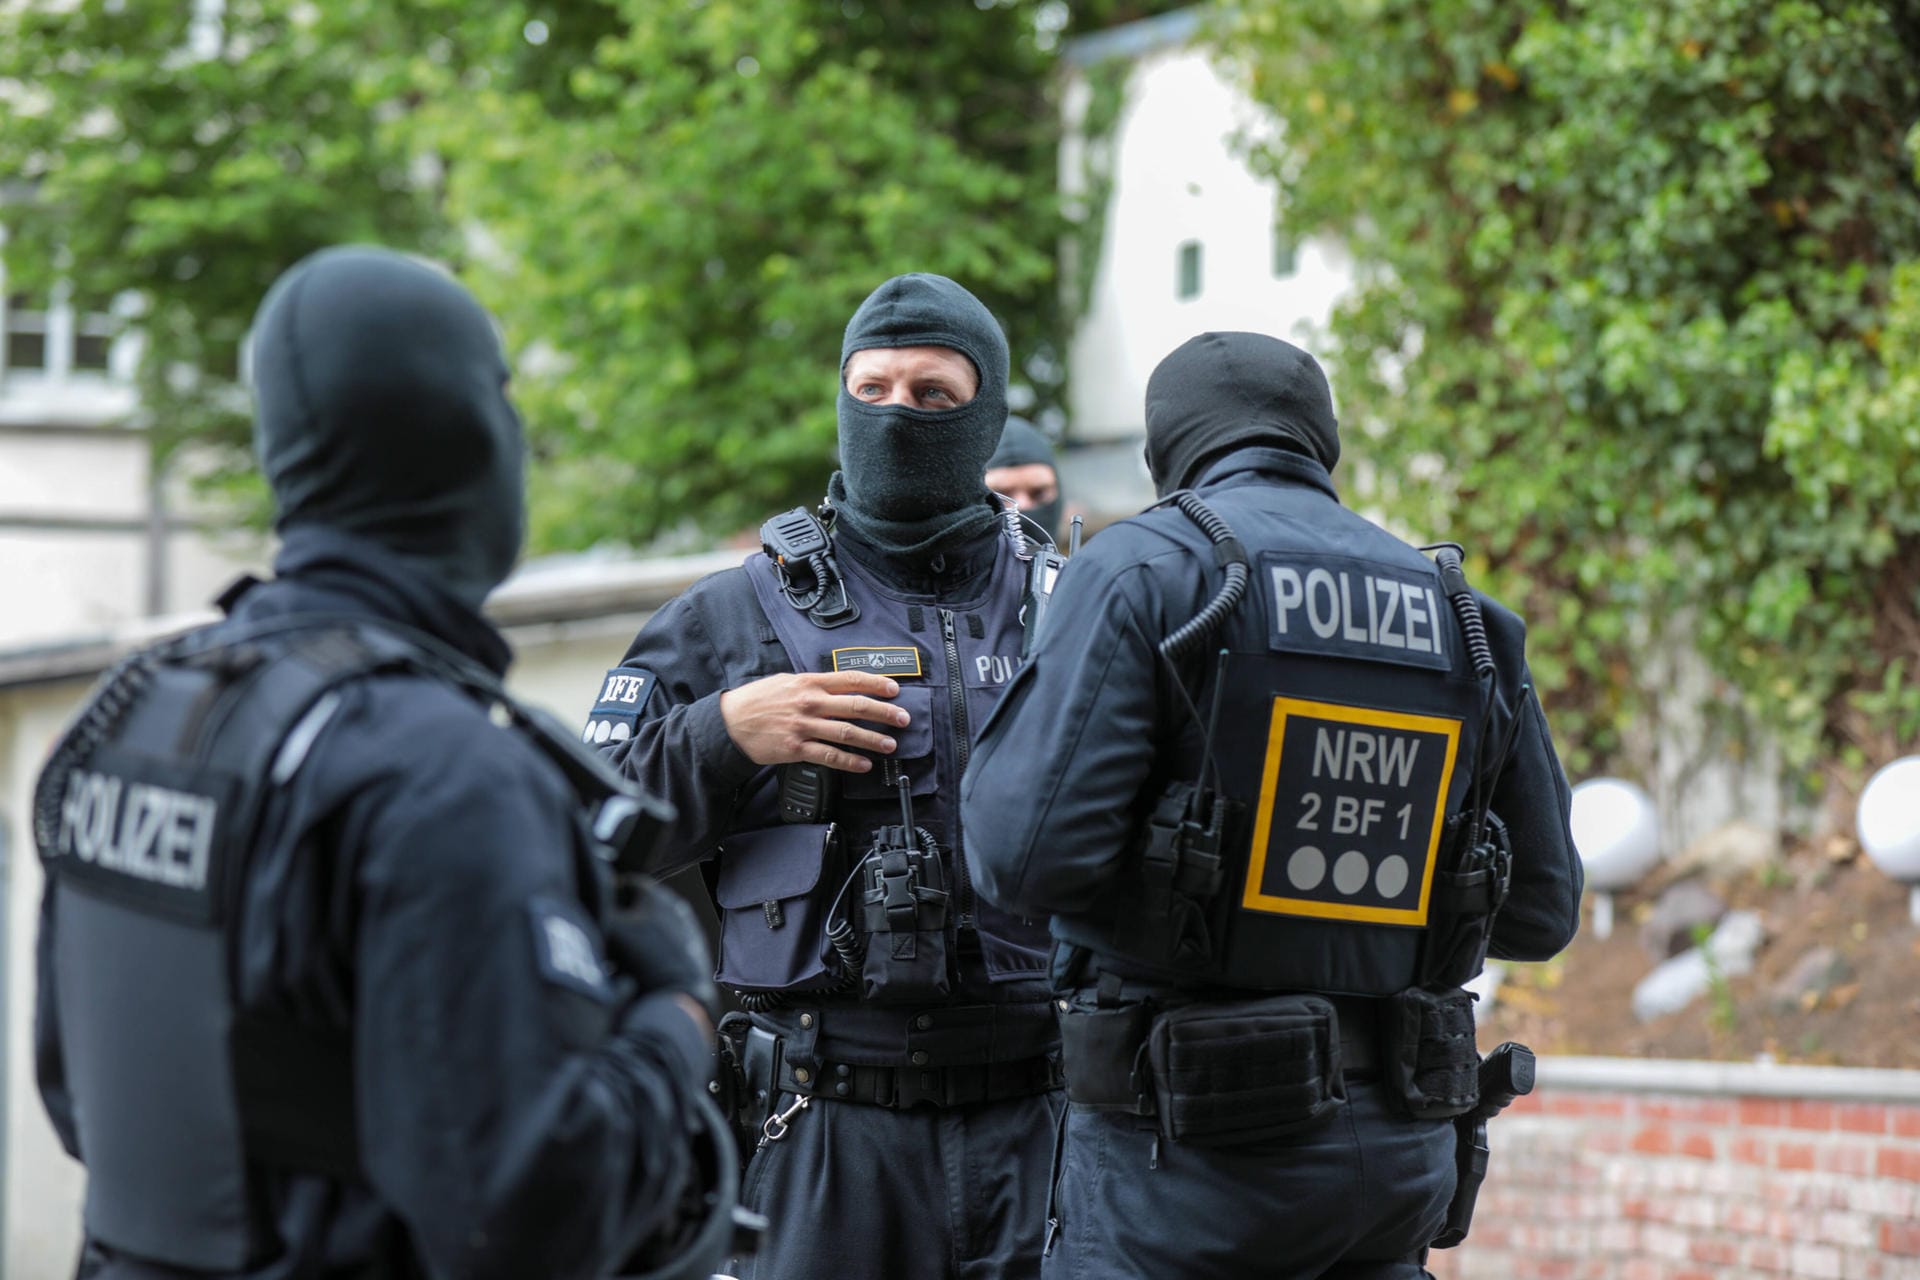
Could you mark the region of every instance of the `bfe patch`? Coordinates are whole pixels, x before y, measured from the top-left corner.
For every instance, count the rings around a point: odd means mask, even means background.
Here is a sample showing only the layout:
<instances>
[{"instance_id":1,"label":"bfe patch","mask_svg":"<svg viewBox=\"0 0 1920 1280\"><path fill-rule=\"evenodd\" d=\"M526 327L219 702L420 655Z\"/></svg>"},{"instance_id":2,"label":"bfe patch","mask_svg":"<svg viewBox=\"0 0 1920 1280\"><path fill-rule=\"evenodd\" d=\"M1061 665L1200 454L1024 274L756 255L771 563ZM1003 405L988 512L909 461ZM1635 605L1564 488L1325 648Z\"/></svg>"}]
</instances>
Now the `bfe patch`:
<instances>
[{"instance_id":1,"label":"bfe patch","mask_svg":"<svg viewBox=\"0 0 1920 1280\"><path fill-rule=\"evenodd\" d=\"M1429 893L1459 746L1460 720L1283 697L1274 697L1243 908L1266 913L1420 927L1427 923Z\"/></svg>"},{"instance_id":2,"label":"bfe patch","mask_svg":"<svg viewBox=\"0 0 1920 1280\"><path fill-rule=\"evenodd\" d=\"M604 678L602 689L581 735L583 741L593 746L630 739L651 697L657 678L645 669L622 666L609 670Z\"/></svg>"},{"instance_id":3,"label":"bfe patch","mask_svg":"<svg viewBox=\"0 0 1920 1280\"><path fill-rule=\"evenodd\" d=\"M833 649L830 654L831 670L836 672L860 671L895 678L921 677L924 673L921 652L917 646L864 646Z\"/></svg>"}]
</instances>

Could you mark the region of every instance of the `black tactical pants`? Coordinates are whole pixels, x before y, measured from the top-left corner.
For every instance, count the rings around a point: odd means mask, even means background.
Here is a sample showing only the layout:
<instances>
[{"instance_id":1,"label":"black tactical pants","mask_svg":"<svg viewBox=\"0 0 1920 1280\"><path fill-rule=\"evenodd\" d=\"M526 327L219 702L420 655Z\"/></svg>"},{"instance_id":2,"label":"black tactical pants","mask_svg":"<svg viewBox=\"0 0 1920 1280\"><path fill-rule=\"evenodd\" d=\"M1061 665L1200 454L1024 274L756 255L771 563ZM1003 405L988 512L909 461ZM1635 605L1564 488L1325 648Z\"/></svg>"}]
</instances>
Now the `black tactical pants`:
<instances>
[{"instance_id":1,"label":"black tactical pants","mask_svg":"<svg viewBox=\"0 0 1920 1280\"><path fill-rule=\"evenodd\" d=\"M786 1137L758 1148L743 1175L742 1204L768 1216L772 1224L765 1246L754 1258L738 1260L727 1273L745 1280L1035 1280L1039 1275L1047 1181L1063 1093L1058 1092L944 1109L921 1107L903 1110L817 1099L792 1117ZM783 1112L795 1099L783 1093L778 1106Z\"/></svg>"},{"instance_id":2,"label":"black tactical pants","mask_svg":"<svg viewBox=\"0 0 1920 1280\"><path fill-rule=\"evenodd\" d=\"M1126 1117L1069 1108L1051 1214L1059 1222L1042 1264L1045 1280L1085 1280L1262 1277L1290 1280L1409 1280L1425 1276L1421 1250L1441 1228L1454 1186L1454 1128L1450 1122L1407 1122L1388 1113L1377 1084L1349 1084L1349 1103L1308 1131L1236 1146L1197 1147L1161 1141L1155 1165L1155 1132Z\"/></svg>"}]
</instances>

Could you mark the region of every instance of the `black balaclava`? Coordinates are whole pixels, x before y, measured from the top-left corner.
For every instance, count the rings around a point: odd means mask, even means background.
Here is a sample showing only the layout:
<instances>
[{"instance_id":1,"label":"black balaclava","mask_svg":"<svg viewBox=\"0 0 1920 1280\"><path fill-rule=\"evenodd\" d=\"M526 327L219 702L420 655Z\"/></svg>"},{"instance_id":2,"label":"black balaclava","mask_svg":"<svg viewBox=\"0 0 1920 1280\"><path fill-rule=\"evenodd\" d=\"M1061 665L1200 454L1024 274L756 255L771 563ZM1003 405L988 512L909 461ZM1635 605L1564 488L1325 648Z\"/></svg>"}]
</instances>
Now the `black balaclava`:
<instances>
[{"instance_id":1,"label":"black balaclava","mask_svg":"<svg viewBox=\"0 0 1920 1280\"><path fill-rule=\"evenodd\" d=\"M964 287L942 276L916 273L891 278L869 295L849 321L843 343L838 407L840 470L830 479L829 498L841 521L862 540L883 551L910 557L935 552L979 538L996 524L998 507L981 478L1005 424L1009 354L1003 331L988 309ZM980 380L976 396L965 405L939 412L897 405L868 404L854 397L844 385L848 360L861 350L920 346L946 347L969 357Z\"/></svg>"},{"instance_id":2,"label":"black balaclava","mask_svg":"<svg viewBox=\"0 0 1920 1280\"><path fill-rule=\"evenodd\" d=\"M1063 502L1063 490L1053 449L1043 434L1023 417L1009 416L997 448L984 469L989 472L995 469L1040 464L1054 470L1056 491L1053 499L1030 509L1023 514L1043 527L1051 538L1058 539L1058 524Z\"/></svg>"},{"instance_id":3,"label":"black balaclava","mask_svg":"<svg viewBox=\"0 0 1920 1280\"><path fill-rule=\"evenodd\" d=\"M1146 458L1157 492L1162 496L1198 482L1207 464L1232 448L1257 445L1286 449L1311 457L1331 472L1339 457L1340 446L1329 384L1318 363L1307 352L1274 337L1246 332L1208 332L1192 338L1163 359L1149 378L1146 394Z\"/></svg>"},{"instance_id":4,"label":"black balaclava","mask_svg":"<svg viewBox=\"0 0 1920 1280\"><path fill-rule=\"evenodd\" d=\"M416 568L474 610L513 567L524 532L524 448L521 424L504 391L508 370L491 316L463 286L428 264L390 250L343 246L314 253L281 276L263 302L254 327L255 450L277 501L277 530L319 526L359 535Z\"/></svg>"}]
</instances>

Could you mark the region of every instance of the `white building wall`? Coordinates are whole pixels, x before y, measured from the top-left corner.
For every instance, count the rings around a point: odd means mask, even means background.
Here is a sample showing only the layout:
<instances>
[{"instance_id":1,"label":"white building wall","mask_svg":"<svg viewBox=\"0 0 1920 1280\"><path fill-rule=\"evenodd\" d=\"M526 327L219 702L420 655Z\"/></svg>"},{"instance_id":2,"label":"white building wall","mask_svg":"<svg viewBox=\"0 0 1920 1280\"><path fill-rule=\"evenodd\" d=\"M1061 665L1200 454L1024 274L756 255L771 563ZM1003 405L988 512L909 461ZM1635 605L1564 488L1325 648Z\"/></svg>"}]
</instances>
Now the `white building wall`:
<instances>
[{"instance_id":1,"label":"white building wall","mask_svg":"<svg viewBox=\"0 0 1920 1280\"><path fill-rule=\"evenodd\" d=\"M1111 196L1088 308L1070 345L1070 442L1088 443L1137 438L1144 433L1144 394L1148 376L1163 357L1190 337L1209 330L1252 330L1307 344L1310 326L1324 322L1351 276L1339 247L1316 241L1299 245L1291 272L1275 274L1277 183L1254 175L1235 149L1237 136L1270 136L1277 127L1201 50L1182 43L1114 43L1113 31L1081 41L1070 53L1062 106L1073 126L1083 119L1091 94L1085 62L1132 57L1123 110L1113 136ZM1201 247L1201 283L1197 297L1178 297L1180 248L1191 241ZM1062 152L1062 181L1070 193L1079 190L1084 147L1073 141ZM1192 22L1149 21L1136 26L1183 41Z\"/></svg>"}]
</instances>

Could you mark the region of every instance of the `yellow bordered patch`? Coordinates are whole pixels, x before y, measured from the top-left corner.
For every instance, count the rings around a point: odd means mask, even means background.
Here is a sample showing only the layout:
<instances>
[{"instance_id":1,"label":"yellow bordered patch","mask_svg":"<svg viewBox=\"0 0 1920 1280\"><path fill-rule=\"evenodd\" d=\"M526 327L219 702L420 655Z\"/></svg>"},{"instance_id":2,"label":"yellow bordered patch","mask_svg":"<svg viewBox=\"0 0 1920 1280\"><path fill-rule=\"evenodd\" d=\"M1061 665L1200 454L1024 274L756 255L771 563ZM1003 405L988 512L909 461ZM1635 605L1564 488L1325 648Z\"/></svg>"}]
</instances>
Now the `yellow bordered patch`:
<instances>
[{"instance_id":1,"label":"yellow bordered patch","mask_svg":"<svg viewBox=\"0 0 1920 1280\"><path fill-rule=\"evenodd\" d=\"M1281 697L1274 697L1242 908L1266 913L1419 927L1426 925L1431 883L1445 822L1447 800L1458 753L1461 722L1457 719Z\"/></svg>"},{"instance_id":2,"label":"yellow bordered patch","mask_svg":"<svg viewBox=\"0 0 1920 1280\"><path fill-rule=\"evenodd\" d=\"M832 671L861 671L892 677L918 677L923 675L921 652L916 645L902 646L865 646L838 648L831 651Z\"/></svg>"}]
</instances>

